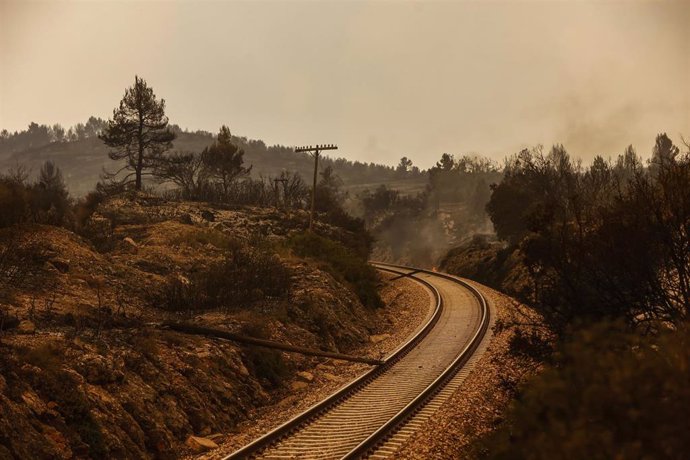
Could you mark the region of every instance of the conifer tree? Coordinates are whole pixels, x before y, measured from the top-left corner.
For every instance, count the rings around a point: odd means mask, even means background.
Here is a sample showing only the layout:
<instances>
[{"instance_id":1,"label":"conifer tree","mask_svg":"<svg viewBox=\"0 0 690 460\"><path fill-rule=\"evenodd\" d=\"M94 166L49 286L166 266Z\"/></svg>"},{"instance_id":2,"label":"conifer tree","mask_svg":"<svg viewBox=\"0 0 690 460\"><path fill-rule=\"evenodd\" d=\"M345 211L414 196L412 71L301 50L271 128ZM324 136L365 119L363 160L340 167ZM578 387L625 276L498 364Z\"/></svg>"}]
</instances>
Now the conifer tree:
<instances>
[{"instance_id":1,"label":"conifer tree","mask_svg":"<svg viewBox=\"0 0 690 460\"><path fill-rule=\"evenodd\" d=\"M157 166L164 152L171 148L175 135L168 126L168 119L165 115L165 99L157 100L152 88L149 87L144 79L135 76L135 85L125 90L125 94L118 107L114 109L112 119L107 121L107 126L99 137L112 149L109 153L109 157L113 160L125 160L126 164L118 171L114 173L106 173L110 178L114 178L122 171L126 170L131 171L121 179L122 183L129 184L133 175L136 190L142 190L142 176L151 174L152 170Z\"/></svg>"}]
</instances>

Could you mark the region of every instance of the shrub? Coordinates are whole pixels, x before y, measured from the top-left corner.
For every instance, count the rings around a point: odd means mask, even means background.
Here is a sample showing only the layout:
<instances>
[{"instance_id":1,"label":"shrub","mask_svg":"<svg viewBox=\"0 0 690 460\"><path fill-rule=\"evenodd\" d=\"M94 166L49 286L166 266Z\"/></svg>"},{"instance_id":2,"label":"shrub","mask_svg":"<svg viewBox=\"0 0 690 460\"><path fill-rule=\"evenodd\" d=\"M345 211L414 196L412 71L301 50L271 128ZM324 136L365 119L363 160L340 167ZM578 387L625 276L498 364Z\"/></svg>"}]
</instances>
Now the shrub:
<instances>
[{"instance_id":1,"label":"shrub","mask_svg":"<svg viewBox=\"0 0 690 460\"><path fill-rule=\"evenodd\" d=\"M0 303L8 301L11 296L12 291L17 291L28 286L31 277L45 262L47 258L47 248L45 243L29 231L14 228L0 230Z\"/></svg>"},{"instance_id":2,"label":"shrub","mask_svg":"<svg viewBox=\"0 0 690 460\"><path fill-rule=\"evenodd\" d=\"M267 382L269 387L275 388L281 386L283 381L290 375L290 368L284 359L280 351L263 347L255 346L246 346L243 350L243 360L245 364L258 378ZM270 338L265 323L255 320L244 324L239 333L252 337L264 339Z\"/></svg>"},{"instance_id":3,"label":"shrub","mask_svg":"<svg viewBox=\"0 0 690 460\"><path fill-rule=\"evenodd\" d=\"M3 209L0 213L0 228L4 227L8 227L25 221L28 217L30 209L29 205L30 201L30 194L28 189L25 184L7 176L0 176L0 209Z\"/></svg>"},{"instance_id":4,"label":"shrub","mask_svg":"<svg viewBox=\"0 0 690 460\"><path fill-rule=\"evenodd\" d=\"M326 268L335 278L345 282L350 285L353 291L364 305L373 308L384 306L377 289L378 277L375 269L368 264L366 259L358 255L340 243L312 233L294 234L289 240L288 244L296 255L303 257L308 257L323 262Z\"/></svg>"},{"instance_id":5,"label":"shrub","mask_svg":"<svg viewBox=\"0 0 690 460\"><path fill-rule=\"evenodd\" d=\"M29 221L54 225L62 225L68 213L70 201L67 189L64 183L60 169L51 161L46 161L41 169L38 181L34 183L29 183L27 171L20 167L6 174L0 175L0 207L3 211L0 215L0 228L18 224Z\"/></svg>"},{"instance_id":6,"label":"shrub","mask_svg":"<svg viewBox=\"0 0 690 460\"><path fill-rule=\"evenodd\" d=\"M61 225L63 224L70 205L69 195L60 170L51 160L45 162L41 168L38 181L31 188L32 201L31 206L34 219L37 222L54 225Z\"/></svg>"},{"instance_id":7,"label":"shrub","mask_svg":"<svg viewBox=\"0 0 690 460\"><path fill-rule=\"evenodd\" d=\"M178 244L185 243L191 246L205 246L209 244L219 249L231 251L240 249L240 243L236 240L232 238L220 231L212 229L193 229L177 236L177 237L172 240L173 244Z\"/></svg>"},{"instance_id":8,"label":"shrub","mask_svg":"<svg viewBox=\"0 0 690 460\"><path fill-rule=\"evenodd\" d=\"M690 380L690 326L683 323L677 331L664 333L656 337L645 337L629 332L619 323L604 322L580 331L562 347L557 363L527 383L524 392L511 409L507 422L494 434L480 444L479 454L491 458L531 459L638 458L684 458L690 450L686 426L687 411L690 407L690 389L687 384Z\"/></svg>"},{"instance_id":9,"label":"shrub","mask_svg":"<svg viewBox=\"0 0 690 460\"><path fill-rule=\"evenodd\" d=\"M271 253L252 248L240 248L236 246L231 249L223 260L195 273L187 281L174 276L169 278L159 293L152 300L153 304L169 311L180 312L188 312L222 308L227 309L238 307L269 298L287 298L290 288L290 273L277 256Z\"/></svg>"},{"instance_id":10,"label":"shrub","mask_svg":"<svg viewBox=\"0 0 690 460\"><path fill-rule=\"evenodd\" d=\"M105 195L97 191L93 191L88 193L85 197L77 201L74 207L74 226L76 230L84 228L87 224L87 222L96 210L99 205L103 202Z\"/></svg>"}]
</instances>

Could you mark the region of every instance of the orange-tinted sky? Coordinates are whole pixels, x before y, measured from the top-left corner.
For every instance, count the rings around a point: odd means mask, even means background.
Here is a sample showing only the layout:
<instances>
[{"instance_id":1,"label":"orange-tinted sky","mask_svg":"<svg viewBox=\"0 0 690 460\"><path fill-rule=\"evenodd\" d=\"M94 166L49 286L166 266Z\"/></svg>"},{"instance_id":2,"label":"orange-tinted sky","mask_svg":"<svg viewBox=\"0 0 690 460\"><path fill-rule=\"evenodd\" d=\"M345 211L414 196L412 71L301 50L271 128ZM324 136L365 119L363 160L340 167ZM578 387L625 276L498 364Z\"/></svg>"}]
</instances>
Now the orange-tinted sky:
<instances>
[{"instance_id":1,"label":"orange-tinted sky","mask_svg":"<svg viewBox=\"0 0 690 460\"><path fill-rule=\"evenodd\" d=\"M525 146L562 142L574 154L589 160L594 154L616 155L630 142L646 155L657 132L666 131L679 142L681 133L690 138L690 2L650 1L586 2L581 1L425 2L106 2L100 1L39 3L0 0L0 128L22 129L31 121L71 125L93 115L108 117L136 74L143 76L166 101L170 120L184 127L216 131L221 124L228 124L234 133L286 145L338 142L341 155L354 159L392 163L405 154L422 167L429 167L443 153L482 153L498 159Z\"/></svg>"}]
</instances>

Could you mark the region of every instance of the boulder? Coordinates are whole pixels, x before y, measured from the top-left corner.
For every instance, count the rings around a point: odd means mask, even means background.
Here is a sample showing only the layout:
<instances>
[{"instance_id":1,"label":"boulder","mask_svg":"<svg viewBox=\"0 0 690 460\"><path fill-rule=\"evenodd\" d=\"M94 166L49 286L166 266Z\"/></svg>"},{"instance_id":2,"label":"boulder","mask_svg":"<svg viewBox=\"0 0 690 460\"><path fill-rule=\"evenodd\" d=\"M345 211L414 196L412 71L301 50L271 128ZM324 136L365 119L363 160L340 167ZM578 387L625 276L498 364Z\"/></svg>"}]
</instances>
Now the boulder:
<instances>
[{"instance_id":1,"label":"boulder","mask_svg":"<svg viewBox=\"0 0 690 460\"><path fill-rule=\"evenodd\" d=\"M189 447L196 452L202 452L215 449L219 447L213 440L207 438L194 436L189 436L184 444Z\"/></svg>"},{"instance_id":2,"label":"boulder","mask_svg":"<svg viewBox=\"0 0 690 460\"><path fill-rule=\"evenodd\" d=\"M248 370L244 364L240 362L238 367L240 375L245 376L245 377L250 375L249 371Z\"/></svg>"},{"instance_id":3,"label":"boulder","mask_svg":"<svg viewBox=\"0 0 690 460\"><path fill-rule=\"evenodd\" d=\"M304 389L308 387L308 384L304 382L297 381L292 383L291 388L294 391L298 391Z\"/></svg>"},{"instance_id":4,"label":"boulder","mask_svg":"<svg viewBox=\"0 0 690 460\"><path fill-rule=\"evenodd\" d=\"M138 246L136 242L130 237L125 237L123 240L123 242L127 243L129 245L134 248L137 248Z\"/></svg>"},{"instance_id":5,"label":"boulder","mask_svg":"<svg viewBox=\"0 0 690 460\"><path fill-rule=\"evenodd\" d=\"M324 378L329 381L337 381L338 379L338 377L333 374L326 372L324 372L323 375Z\"/></svg>"},{"instance_id":6,"label":"boulder","mask_svg":"<svg viewBox=\"0 0 690 460\"><path fill-rule=\"evenodd\" d=\"M27 320L22 320L17 327L17 332L21 334L34 334L36 330L35 324L31 321Z\"/></svg>"},{"instance_id":7,"label":"boulder","mask_svg":"<svg viewBox=\"0 0 690 460\"><path fill-rule=\"evenodd\" d=\"M35 415L41 416L46 413L48 409L45 403L32 391L26 391L21 394L21 398L27 408L28 407Z\"/></svg>"},{"instance_id":8,"label":"boulder","mask_svg":"<svg viewBox=\"0 0 690 460\"><path fill-rule=\"evenodd\" d=\"M382 334L378 335L371 335L369 338L370 342L375 344L387 339L392 336L389 334Z\"/></svg>"},{"instance_id":9,"label":"boulder","mask_svg":"<svg viewBox=\"0 0 690 460\"><path fill-rule=\"evenodd\" d=\"M302 371L297 373L298 378L303 381L308 382L312 382L314 379L314 375L310 373L305 371Z\"/></svg>"},{"instance_id":10,"label":"boulder","mask_svg":"<svg viewBox=\"0 0 690 460\"><path fill-rule=\"evenodd\" d=\"M92 354L88 353L80 357L76 364L76 370L90 383L96 385L103 385L123 381L124 377L124 373L116 367L114 363L106 358L98 354Z\"/></svg>"}]
</instances>

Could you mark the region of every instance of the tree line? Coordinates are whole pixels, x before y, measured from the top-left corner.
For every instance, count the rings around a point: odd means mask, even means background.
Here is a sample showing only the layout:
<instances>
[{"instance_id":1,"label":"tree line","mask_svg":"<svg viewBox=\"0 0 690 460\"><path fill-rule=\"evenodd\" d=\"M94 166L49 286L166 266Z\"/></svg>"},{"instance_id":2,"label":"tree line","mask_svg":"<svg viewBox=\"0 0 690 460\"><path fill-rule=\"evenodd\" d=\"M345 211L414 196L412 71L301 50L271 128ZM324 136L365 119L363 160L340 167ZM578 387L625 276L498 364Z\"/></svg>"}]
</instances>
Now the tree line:
<instances>
[{"instance_id":1,"label":"tree line","mask_svg":"<svg viewBox=\"0 0 690 460\"><path fill-rule=\"evenodd\" d=\"M526 382L512 381L513 402L498 428L475 443L473 457L532 459L571 458L685 458L690 447L684 424L690 399L687 383L690 377L690 357L688 315L690 304L690 145L677 146L664 132L656 137L650 160L644 162L631 145L612 162L598 155L587 168L573 159L562 145L553 146L547 153L540 147L521 151L507 160L502 181L493 185L487 209L504 249L483 258L497 262L507 284L526 275L526 285L512 293L542 314L552 340L544 343L544 329L519 315L509 343L513 359L537 358L540 372Z\"/></svg>"},{"instance_id":2,"label":"tree line","mask_svg":"<svg viewBox=\"0 0 690 460\"><path fill-rule=\"evenodd\" d=\"M31 122L26 130L16 131L12 133L5 129L0 130L0 152L9 153L40 147L56 142L74 142L97 137L106 126L106 121L98 117L90 116L86 123L79 123L66 129L60 124L47 125Z\"/></svg>"},{"instance_id":3,"label":"tree line","mask_svg":"<svg viewBox=\"0 0 690 460\"><path fill-rule=\"evenodd\" d=\"M492 187L492 194L487 209L498 236L520 252L532 285L525 298L540 308L556 329L560 330L576 321L595 321L607 318L624 318L631 324L657 325L661 322L677 323L687 318L690 301L690 147L682 153L666 134L658 134L651 157L646 166L631 145L613 163L598 155L588 168L573 160L562 146L556 145L546 155L541 148L521 151L507 161L503 180Z\"/></svg>"},{"instance_id":4,"label":"tree line","mask_svg":"<svg viewBox=\"0 0 690 460\"><path fill-rule=\"evenodd\" d=\"M164 153L172 148L181 153L188 153L186 146L193 145L195 150L199 145L212 143L217 136L213 133L203 130L190 131L170 122L165 115L164 101L158 100L146 81L136 76L134 85L127 89L121 103L114 111L112 120L104 120L99 117L91 116L86 123L79 123L67 129L63 128L60 124L48 125L32 122L26 130L11 132L5 129L0 132L0 154L13 155L17 161L22 162L21 153L56 144L72 143L71 148L53 149L53 153L62 151L77 152L89 155L93 150L93 143L81 145L85 141L92 141L118 127L124 128L134 110L153 111L160 105L161 117L161 130L156 135L170 136L170 145L160 144ZM249 157L255 165L252 176L263 174L280 175L283 170L289 170L305 177L309 177L313 163L308 154L295 153L292 148L281 145L267 146L263 141L230 134L229 140ZM396 167L324 156L321 160L323 166L330 166L349 183L363 183L390 180L422 178L425 173L404 156ZM155 154L148 150L158 145L155 138L143 141L147 146L143 156L148 157ZM153 134L157 131L146 124L141 135ZM139 101L148 106L136 107L136 97L142 97ZM122 136L125 132L113 133L108 135L113 141L115 136ZM178 139L180 147L175 145ZM148 169L145 175L150 176Z\"/></svg>"}]
</instances>

